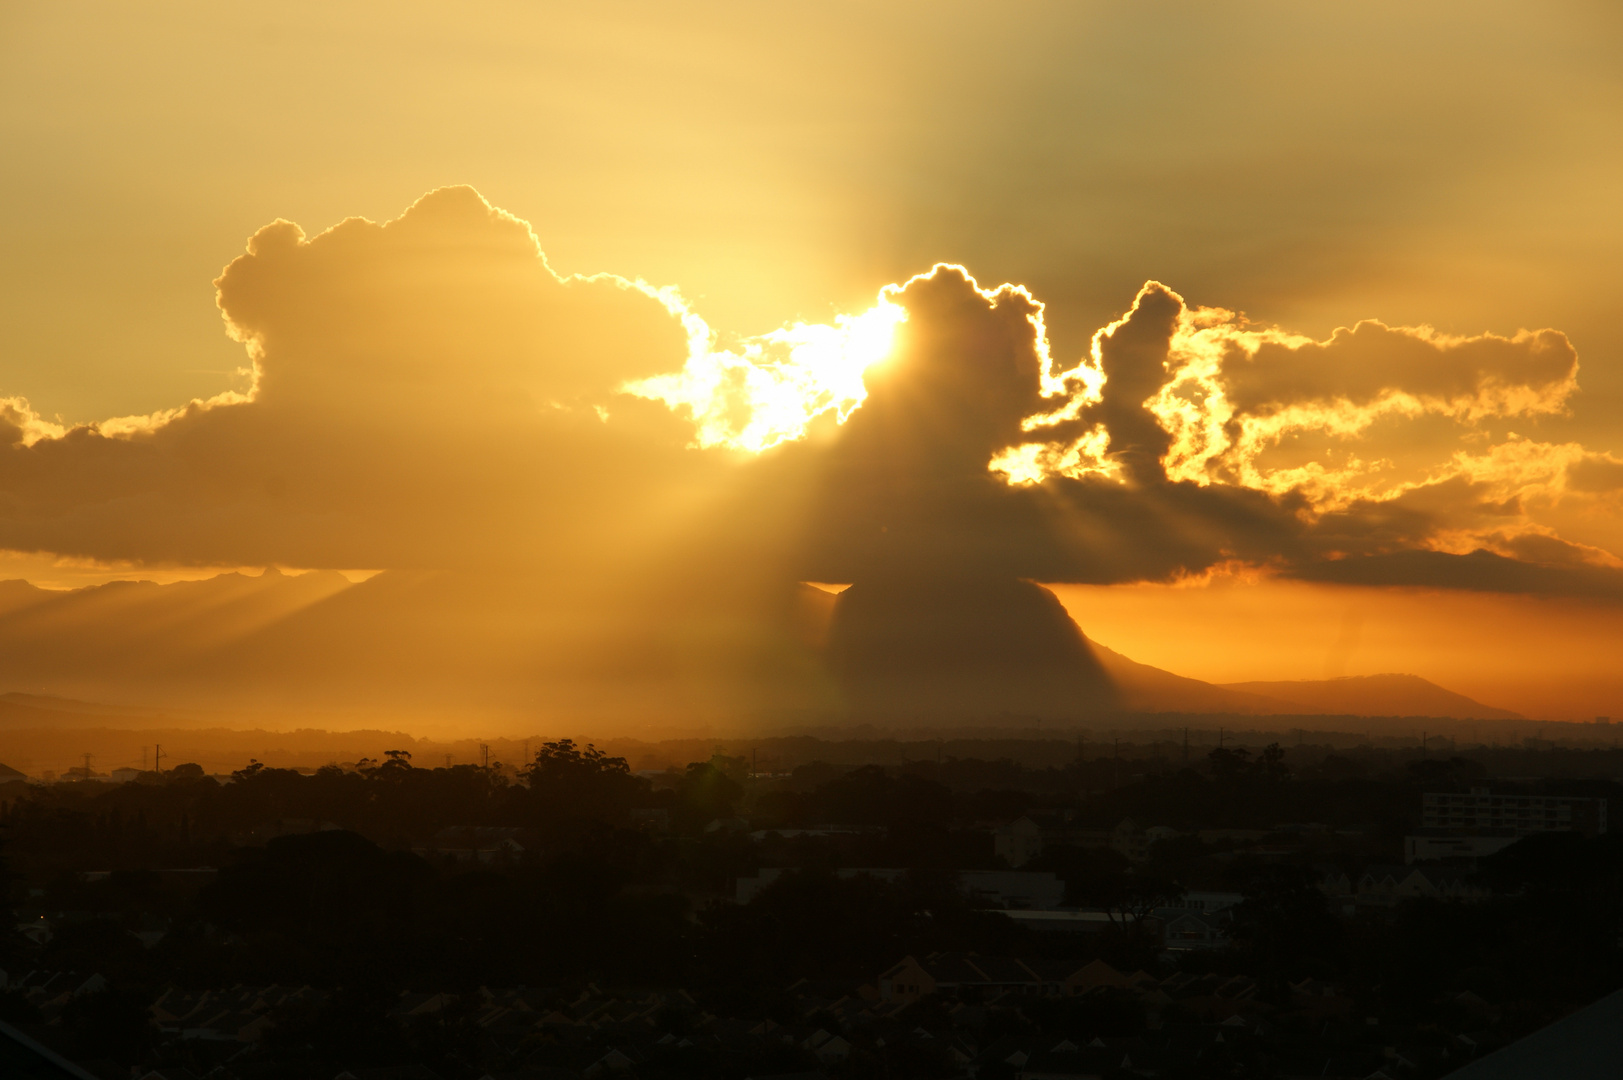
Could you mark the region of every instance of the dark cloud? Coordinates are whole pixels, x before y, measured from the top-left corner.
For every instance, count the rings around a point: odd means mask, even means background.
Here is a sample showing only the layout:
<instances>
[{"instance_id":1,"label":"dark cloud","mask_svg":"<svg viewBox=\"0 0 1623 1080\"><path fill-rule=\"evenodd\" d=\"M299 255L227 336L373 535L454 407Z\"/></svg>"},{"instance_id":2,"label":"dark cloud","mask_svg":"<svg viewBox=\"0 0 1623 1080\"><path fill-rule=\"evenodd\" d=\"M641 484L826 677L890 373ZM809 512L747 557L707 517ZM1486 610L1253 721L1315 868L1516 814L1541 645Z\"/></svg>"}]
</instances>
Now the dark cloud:
<instances>
[{"instance_id":1,"label":"dark cloud","mask_svg":"<svg viewBox=\"0 0 1623 1080\"><path fill-rule=\"evenodd\" d=\"M1320 561L1294 566L1291 576L1310 581L1339 584L1375 586L1398 586L1539 594L1616 602L1623 599L1623 570L1597 566L1577 567L1534 564L1481 550L1461 555L1434 551L1414 550Z\"/></svg>"},{"instance_id":2,"label":"dark cloud","mask_svg":"<svg viewBox=\"0 0 1623 1080\"><path fill-rule=\"evenodd\" d=\"M1565 334L1552 330L1522 333L1511 339L1497 336L1453 337L1413 328L1392 328L1371 319L1337 331L1325 342L1260 339L1252 352L1235 346L1226 352L1222 372L1227 397L1238 410L1250 413L1274 413L1302 404L1324 405L1343 402L1359 407L1373 404L1394 393L1430 401L1450 410L1494 412L1559 407L1575 384L1579 357Z\"/></svg>"},{"instance_id":3,"label":"dark cloud","mask_svg":"<svg viewBox=\"0 0 1623 1080\"><path fill-rule=\"evenodd\" d=\"M1574 490L1587 493L1606 493L1623 491L1623 462L1608 455L1588 454L1567 465L1567 483Z\"/></svg>"},{"instance_id":4,"label":"dark cloud","mask_svg":"<svg viewBox=\"0 0 1623 1080\"><path fill-rule=\"evenodd\" d=\"M1610 459L1516 439L1473 457L1461 451L1435 471L1388 494L1323 496L1318 488L1168 476L1174 449L1163 394L1190 364L1191 336L1221 330L1219 376L1236 363L1246 371L1243 393L1255 413L1282 414L1310 402L1327 411L1393 394L1434 397L1461 415L1551 409L1572 389L1576 360L1565 338L1551 331L1506 338L1455 339L1365 323L1322 344L1275 334L1252 343L1262 361L1232 360L1237 343L1228 314L1193 310L1163 285L1147 284L1126 315L1096 336L1093 362L1105 377L1102 392L1088 398L1079 374L1070 390L1082 399L1071 415L1034 425L1025 417L1058 415L1060 402L1043 395L1044 349L1036 305L1017 290L981 290L961 269L941 266L890 296L908 312L891 359L869 373L869 398L830 439L784 448L778 467L796 459L818 494L802 535L806 577L851 581L978 572L1057 582L1100 583L1171 579L1237 560L1305 577L1348 572L1356 559L1368 584L1412 584L1408 563L1387 558L1411 552L1425 556L1420 565L1462 567L1438 574L1439 585L1520 592L1577 589L1561 567L1592 568L1604 580L1606 553L1562 540L1531 522L1525 503L1568 466L1578 485L1606 485ZM1003 450L1037 436L1059 452L1103 424L1109 447L1072 457L1084 466L1022 485L985 466ZM1466 553L1486 546L1501 555L1487 560Z\"/></svg>"},{"instance_id":5,"label":"dark cloud","mask_svg":"<svg viewBox=\"0 0 1623 1080\"><path fill-rule=\"evenodd\" d=\"M988 658L974 681L1003 686L1009 708L1069 697L1109 705L1109 684L1048 595L1018 581L1094 583L1171 580L1237 561L1312 580L1620 597L1607 553L1565 540L1531 516L1541 500L1606 497L1618 487L1615 459L1573 446L1486 440L1476 421L1564 408L1576 361L1559 333L1457 339L1366 322L1323 343L1251 327L1151 282L1071 370L1048 357L1041 304L1020 288L981 289L963 269L941 266L885 294L904 313L886 358L867 370L861 405L837 379L811 383L815 396L751 425L793 395L808 370L795 349L846 348L852 329L796 327L725 354L676 294L610 276L562 277L549 268L530 229L463 187L434 192L385 226L354 219L310 239L286 221L263 228L218 280L221 313L255 365L255 389L167 413L60 430L12 398L0 415L0 547L113 559L226 564L474 570L524 576L523 588L479 591L494 611L523 601L528 646L572 670L721 708L824 708L834 695L816 652L830 619L843 692L860 706L916 696L925 683L888 683L879 669L963 668L964 655ZM1430 415L1482 436L1388 487L1369 486L1370 463L1271 467L1260 456L1289 429L1371 440L1373 416ZM856 583L834 609L810 619L801 580ZM764 452L729 450L752 431Z\"/></svg>"}]
</instances>

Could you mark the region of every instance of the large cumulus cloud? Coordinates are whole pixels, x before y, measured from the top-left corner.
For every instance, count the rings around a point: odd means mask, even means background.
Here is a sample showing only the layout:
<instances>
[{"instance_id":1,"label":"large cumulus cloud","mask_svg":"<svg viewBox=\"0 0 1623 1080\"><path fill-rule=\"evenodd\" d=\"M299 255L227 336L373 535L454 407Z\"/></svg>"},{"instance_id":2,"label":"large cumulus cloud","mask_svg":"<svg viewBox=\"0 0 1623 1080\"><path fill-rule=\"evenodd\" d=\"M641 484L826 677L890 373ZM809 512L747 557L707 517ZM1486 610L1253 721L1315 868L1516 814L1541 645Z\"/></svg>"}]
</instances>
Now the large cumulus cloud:
<instances>
[{"instance_id":1,"label":"large cumulus cloud","mask_svg":"<svg viewBox=\"0 0 1623 1080\"><path fill-rule=\"evenodd\" d=\"M1090 355L1063 373L1048 355L1039 304L1019 289L983 290L960 268L942 266L889 294L908 314L892 358L868 374L869 396L832 447L805 449L819 458L820 510L808 532L815 571L846 581L885 569L975 567L1041 580L1083 582L1165 580L1235 560L1330 580L1414 583L1416 565L1441 566L1436 582L1479 588L1619 594L1618 560L1608 551L1560 538L1538 513L1564 501L1609 499L1616 487L1616 458L1581 447L1494 434L1493 423L1560 413L1576 389L1577 356L1565 336L1552 330L1462 338L1366 322L1322 341L1251 326L1228 311L1193 308L1161 284L1148 283L1122 318L1097 333Z\"/></svg>"},{"instance_id":2,"label":"large cumulus cloud","mask_svg":"<svg viewBox=\"0 0 1623 1080\"><path fill-rule=\"evenodd\" d=\"M619 383L684 362L688 333L660 297L621 279L561 277L549 269L527 224L490 207L470 188L432 192L388 225L353 218L313 238L285 220L263 227L215 283L228 332L244 344L254 371L253 389L152 416L46 432L21 402L0 418L10 436L0 455L0 545L114 559L311 566L389 567L540 558L598 548L633 527L650 528L649 511L710 461L682 452L687 432L662 409L614 393Z\"/></svg>"},{"instance_id":3,"label":"large cumulus cloud","mask_svg":"<svg viewBox=\"0 0 1623 1080\"><path fill-rule=\"evenodd\" d=\"M63 429L36 416L19 397L0 406L0 547L145 561L359 567L527 565L573 581L641 574L648 580L823 580L962 574L1079 582L1164 580L1237 560L1301 575L1376 582L1412 579L1415 566L1469 559L1437 577L1478 587L1591 591L1617 574L1611 553L1564 539L1540 512L1556 505L1616 506L1623 464L1603 451L1512 436L1496 426L1565 411L1577 386L1574 347L1555 330L1460 338L1366 321L1320 342L1189 303L1152 282L1074 364L1051 356L1040 301L1016 286L983 289L960 267L941 266L882 293L874 312L826 327L793 326L725 347L676 293L617 277L556 274L527 224L490 206L468 187L434 191L387 225L352 219L312 238L282 220L262 228L217 282L222 315L254 367L253 389L155 415Z\"/></svg>"}]
</instances>

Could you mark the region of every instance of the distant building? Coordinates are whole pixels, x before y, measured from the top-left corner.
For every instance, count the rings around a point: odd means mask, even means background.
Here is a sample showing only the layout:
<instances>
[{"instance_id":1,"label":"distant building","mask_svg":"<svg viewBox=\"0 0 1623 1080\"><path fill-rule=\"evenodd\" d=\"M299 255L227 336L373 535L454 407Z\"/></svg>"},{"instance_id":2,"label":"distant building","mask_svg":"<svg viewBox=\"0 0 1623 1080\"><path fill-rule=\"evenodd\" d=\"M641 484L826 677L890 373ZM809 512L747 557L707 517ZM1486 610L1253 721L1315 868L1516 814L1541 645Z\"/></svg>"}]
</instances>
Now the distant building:
<instances>
[{"instance_id":1,"label":"distant building","mask_svg":"<svg viewBox=\"0 0 1623 1080\"><path fill-rule=\"evenodd\" d=\"M1424 793L1421 828L1405 839L1405 861L1410 864L1450 859L1473 859L1490 855L1531 834L1556 831L1576 831L1592 837L1608 830L1606 798L1493 794L1489 788L1477 787L1466 793Z\"/></svg>"},{"instance_id":2,"label":"distant building","mask_svg":"<svg viewBox=\"0 0 1623 1080\"><path fill-rule=\"evenodd\" d=\"M1427 793L1423 796L1422 827L1426 829L1483 830L1506 830L1518 837L1549 831L1579 831L1591 836L1607 831L1607 800L1603 798L1552 796L1496 795L1486 788L1474 788L1468 793Z\"/></svg>"},{"instance_id":3,"label":"distant building","mask_svg":"<svg viewBox=\"0 0 1623 1080\"><path fill-rule=\"evenodd\" d=\"M994 829L994 851L997 856L1004 859L1010 867L1018 868L1042 852L1043 846L1041 828L1029 817L1022 817Z\"/></svg>"}]
</instances>

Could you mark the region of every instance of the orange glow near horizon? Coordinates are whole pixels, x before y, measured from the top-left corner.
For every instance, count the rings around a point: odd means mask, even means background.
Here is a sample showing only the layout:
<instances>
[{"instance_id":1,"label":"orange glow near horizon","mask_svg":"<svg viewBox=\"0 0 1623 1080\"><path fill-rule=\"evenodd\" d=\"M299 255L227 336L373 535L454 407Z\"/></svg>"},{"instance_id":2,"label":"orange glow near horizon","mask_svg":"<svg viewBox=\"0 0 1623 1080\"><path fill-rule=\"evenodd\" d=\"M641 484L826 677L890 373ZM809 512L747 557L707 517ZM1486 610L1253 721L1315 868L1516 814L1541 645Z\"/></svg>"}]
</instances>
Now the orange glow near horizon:
<instances>
[{"instance_id":1,"label":"orange glow near horizon","mask_svg":"<svg viewBox=\"0 0 1623 1080\"><path fill-rule=\"evenodd\" d=\"M1458 590L1350 587L1217 574L1196 583L1104 586L1049 584L1088 637L1137 661L1210 682L1308 680L1392 673L1415 674L1492 706L1514 710L1534 719L1581 721L1623 713L1623 672L1617 665L1618 642L1623 639L1623 612L1617 605Z\"/></svg>"}]
</instances>

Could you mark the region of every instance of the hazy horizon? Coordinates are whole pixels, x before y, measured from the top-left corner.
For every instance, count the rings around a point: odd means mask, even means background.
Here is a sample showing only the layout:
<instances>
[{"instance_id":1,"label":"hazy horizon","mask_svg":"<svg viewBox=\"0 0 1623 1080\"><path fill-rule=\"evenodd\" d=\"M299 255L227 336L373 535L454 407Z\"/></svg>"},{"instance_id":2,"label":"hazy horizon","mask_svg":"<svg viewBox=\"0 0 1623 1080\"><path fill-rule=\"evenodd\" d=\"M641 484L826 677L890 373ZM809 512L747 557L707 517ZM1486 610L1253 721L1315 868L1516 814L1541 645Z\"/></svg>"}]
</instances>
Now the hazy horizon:
<instances>
[{"instance_id":1,"label":"hazy horizon","mask_svg":"<svg viewBox=\"0 0 1623 1080\"><path fill-rule=\"evenodd\" d=\"M111 586L42 604L16 590L0 613L0 689L169 708L413 716L450 726L525 718L613 730L651 724L776 723L784 717L1084 717L1123 710L1265 708L1269 694L1196 686L1411 674L1482 705L1548 721L1623 715L1623 344L1605 285L1623 223L1611 198L1622 162L1603 138L1623 113L1607 57L1623 25L1597 10L1472 9L1471 33L1439 11L1185 13L1171 37L1154 11L1036 5L1007 23L949 6L924 30L904 13L829 9L785 32L787 15L697 3L684 16L507 10L488 25L409 5L391 10L381 53L363 10L191 11L184 34L69 9L19 8L7 15L4 114L19 166L0 174L0 219L10 223L0 313L0 576L61 590L130 578L169 583L161 599ZM312 571L273 588L227 575L267 567ZM295 40L300 74L260 90ZM1217 59L1243 43L1256 64L1242 75Z\"/></svg>"}]
</instances>

